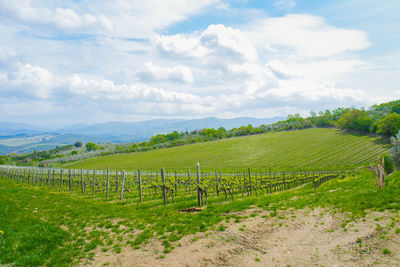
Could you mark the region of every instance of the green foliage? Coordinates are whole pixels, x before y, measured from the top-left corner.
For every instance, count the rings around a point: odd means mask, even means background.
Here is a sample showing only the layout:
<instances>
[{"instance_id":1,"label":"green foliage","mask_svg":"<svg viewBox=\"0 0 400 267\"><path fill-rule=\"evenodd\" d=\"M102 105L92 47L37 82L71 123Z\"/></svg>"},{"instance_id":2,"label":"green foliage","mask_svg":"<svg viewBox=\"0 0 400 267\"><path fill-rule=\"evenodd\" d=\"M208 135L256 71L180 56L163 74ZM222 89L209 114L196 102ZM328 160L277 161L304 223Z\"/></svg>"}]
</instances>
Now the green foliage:
<instances>
[{"instance_id":1,"label":"green foliage","mask_svg":"<svg viewBox=\"0 0 400 267\"><path fill-rule=\"evenodd\" d=\"M400 131L395 137L391 137L391 143L390 154L396 168L400 168Z\"/></svg>"},{"instance_id":2,"label":"green foliage","mask_svg":"<svg viewBox=\"0 0 400 267\"><path fill-rule=\"evenodd\" d=\"M400 103L398 103L393 105L392 104L391 111L393 113L395 113L400 114Z\"/></svg>"},{"instance_id":3,"label":"green foliage","mask_svg":"<svg viewBox=\"0 0 400 267\"><path fill-rule=\"evenodd\" d=\"M384 135L389 136L394 136L400 129L400 114L394 113L390 113L381 120L378 125L378 132Z\"/></svg>"},{"instance_id":4,"label":"green foliage","mask_svg":"<svg viewBox=\"0 0 400 267\"><path fill-rule=\"evenodd\" d=\"M299 131L277 132L222 140L150 151L143 153L135 153L115 155L94 158L66 165L71 168L97 169L109 167L115 169L135 170L139 169L156 169L160 168L173 169L184 169L193 168L198 161L203 169L228 169L247 168L298 169L316 169L325 168L329 169L344 168L352 168L369 164L376 161L377 155L387 150L385 146L375 143L376 138L343 133L334 129L308 129Z\"/></svg>"},{"instance_id":5,"label":"green foliage","mask_svg":"<svg viewBox=\"0 0 400 267\"><path fill-rule=\"evenodd\" d=\"M89 151L94 151L98 149L98 147L95 143L91 142L87 143L86 144L86 150Z\"/></svg>"},{"instance_id":6,"label":"green foliage","mask_svg":"<svg viewBox=\"0 0 400 267\"><path fill-rule=\"evenodd\" d=\"M354 109L353 109L342 115L338 122L339 127L344 130L350 130L364 132L373 132L374 121L373 120L369 115L368 113L362 110Z\"/></svg>"},{"instance_id":7,"label":"green foliage","mask_svg":"<svg viewBox=\"0 0 400 267\"><path fill-rule=\"evenodd\" d=\"M75 151L71 151L71 155L77 155L78 153L78 152L74 150Z\"/></svg>"},{"instance_id":8,"label":"green foliage","mask_svg":"<svg viewBox=\"0 0 400 267\"><path fill-rule=\"evenodd\" d=\"M0 165L5 165L9 164L9 157L7 155L1 156L0 154Z\"/></svg>"},{"instance_id":9,"label":"green foliage","mask_svg":"<svg viewBox=\"0 0 400 267\"><path fill-rule=\"evenodd\" d=\"M386 154L382 157L384 157L384 168L386 173L389 174L393 172L395 168L395 163L390 154Z\"/></svg>"},{"instance_id":10,"label":"green foliage","mask_svg":"<svg viewBox=\"0 0 400 267\"><path fill-rule=\"evenodd\" d=\"M83 147L83 143L81 141L77 141L76 143L75 141L74 147L78 148Z\"/></svg>"}]
</instances>

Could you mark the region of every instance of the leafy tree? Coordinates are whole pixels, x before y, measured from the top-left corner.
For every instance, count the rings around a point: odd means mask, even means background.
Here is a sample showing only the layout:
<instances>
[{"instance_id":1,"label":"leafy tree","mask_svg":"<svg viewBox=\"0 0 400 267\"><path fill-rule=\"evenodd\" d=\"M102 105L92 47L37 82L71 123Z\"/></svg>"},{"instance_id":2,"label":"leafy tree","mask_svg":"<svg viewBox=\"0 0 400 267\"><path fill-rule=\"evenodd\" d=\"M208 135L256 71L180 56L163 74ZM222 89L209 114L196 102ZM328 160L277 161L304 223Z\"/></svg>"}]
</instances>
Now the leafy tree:
<instances>
[{"instance_id":1,"label":"leafy tree","mask_svg":"<svg viewBox=\"0 0 400 267\"><path fill-rule=\"evenodd\" d=\"M342 115L338 122L338 124L341 129L348 130L353 130L365 132L372 132L373 130L374 123L372 119L367 112L360 110L356 109L352 109L352 110Z\"/></svg>"},{"instance_id":2,"label":"leafy tree","mask_svg":"<svg viewBox=\"0 0 400 267\"><path fill-rule=\"evenodd\" d=\"M95 143L91 142L87 143L86 144L86 150L89 151L94 151L98 149L98 147Z\"/></svg>"},{"instance_id":3,"label":"leafy tree","mask_svg":"<svg viewBox=\"0 0 400 267\"><path fill-rule=\"evenodd\" d=\"M391 137L391 144L392 146L390 150L391 158L393 161L397 169L398 168L400 167L400 130L395 137Z\"/></svg>"},{"instance_id":4,"label":"leafy tree","mask_svg":"<svg viewBox=\"0 0 400 267\"><path fill-rule=\"evenodd\" d=\"M76 141L74 145L77 149L78 148L83 147L83 143L80 141Z\"/></svg>"},{"instance_id":5,"label":"leafy tree","mask_svg":"<svg viewBox=\"0 0 400 267\"><path fill-rule=\"evenodd\" d=\"M0 165L5 165L9 163L9 159L7 155L3 155L5 156L0 156Z\"/></svg>"},{"instance_id":6,"label":"leafy tree","mask_svg":"<svg viewBox=\"0 0 400 267\"><path fill-rule=\"evenodd\" d=\"M391 108L391 112L394 113L400 114L400 103L396 103L398 104L394 104Z\"/></svg>"},{"instance_id":7,"label":"leafy tree","mask_svg":"<svg viewBox=\"0 0 400 267\"><path fill-rule=\"evenodd\" d=\"M380 133L387 136L394 136L400 129L400 114L394 113L390 113L378 123L378 133Z\"/></svg>"}]
</instances>

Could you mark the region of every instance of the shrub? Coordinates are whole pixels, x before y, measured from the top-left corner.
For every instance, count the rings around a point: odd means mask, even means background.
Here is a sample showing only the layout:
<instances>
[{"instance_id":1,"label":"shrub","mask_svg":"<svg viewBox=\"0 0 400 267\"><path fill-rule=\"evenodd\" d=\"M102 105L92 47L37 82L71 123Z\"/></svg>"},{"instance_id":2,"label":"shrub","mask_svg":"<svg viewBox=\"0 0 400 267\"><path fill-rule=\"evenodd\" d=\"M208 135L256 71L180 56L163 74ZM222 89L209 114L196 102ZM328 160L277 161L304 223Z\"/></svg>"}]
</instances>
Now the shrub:
<instances>
[{"instance_id":1,"label":"shrub","mask_svg":"<svg viewBox=\"0 0 400 267\"><path fill-rule=\"evenodd\" d=\"M95 143L91 142L90 142L86 144L86 147L87 151L94 151L98 149L98 147Z\"/></svg>"}]
</instances>

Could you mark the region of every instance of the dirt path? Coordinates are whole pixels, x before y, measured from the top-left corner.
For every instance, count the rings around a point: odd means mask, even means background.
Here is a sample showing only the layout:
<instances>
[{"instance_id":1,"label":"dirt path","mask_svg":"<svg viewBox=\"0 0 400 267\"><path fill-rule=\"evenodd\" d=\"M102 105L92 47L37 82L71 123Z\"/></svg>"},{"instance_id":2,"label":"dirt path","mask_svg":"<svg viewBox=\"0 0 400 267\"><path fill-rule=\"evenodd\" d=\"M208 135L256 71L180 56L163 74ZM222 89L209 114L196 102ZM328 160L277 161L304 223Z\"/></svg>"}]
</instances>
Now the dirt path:
<instances>
[{"instance_id":1,"label":"dirt path","mask_svg":"<svg viewBox=\"0 0 400 267\"><path fill-rule=\"evenodd\" d=\"M154 240L139 250L135 250L129 247L122 248L121 253L103 252L99 249L93 259L82 264L88 266L368 266L372 265L381 266L400 266L400 235L394 232L400 225L399 213L386 213L371 212L364 218L346 223L348 218L343 214L332 214L326 210L317 209L312 211L306 210L297 210L280 212L274 217L270 217L268 212L257 210L250 210L236 214L241 216L257 213L257 217L249 217L238 223L232 222L223 222L226 228L223 232L214 231L188 236L177 242L173 251L166 255L162 255L163 247L159 241ZM387 248L386 254L382 251Z\"/></svg>"}]
</instances>

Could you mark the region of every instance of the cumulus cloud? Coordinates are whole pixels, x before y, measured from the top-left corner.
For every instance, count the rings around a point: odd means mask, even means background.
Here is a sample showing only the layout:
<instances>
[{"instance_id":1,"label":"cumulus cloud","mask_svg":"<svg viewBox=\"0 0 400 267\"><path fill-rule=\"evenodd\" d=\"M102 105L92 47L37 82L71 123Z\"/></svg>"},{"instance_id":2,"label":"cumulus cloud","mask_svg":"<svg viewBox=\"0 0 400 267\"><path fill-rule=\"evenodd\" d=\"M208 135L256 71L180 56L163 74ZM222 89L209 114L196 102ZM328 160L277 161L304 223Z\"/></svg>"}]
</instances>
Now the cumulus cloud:
<instances>
[{"instance_id":1,"label":"cumulus cloud","mask_svg":"<svg viewBox=\"0 0 400 267\"><path fill-rule=\"evenodd\" d=\"M201 60L205 63L212 64L219 63L222 58L226 61L245 62L257 60L257 50L247 36L238 29L237 29L219 24L217 25L211 25L203 31L196 32L191 34L181 34L166 36L157 35L152 38L152 43L159 52L179 58L189 58Z\"/></svg>"},{"instance_id":2,"label":"cumulus cloud","mask_svg":"<svg viewBox=\"0 0 400 267\"><path fill-rule=\"evenodd\" d=\"M138 76L143 82L150 81L169 81L181 83L190 83L195 82L191 70L186 66L180 65L172 67L171 68L158 66L150 62L148 62L144 65L144 69L138 72Z\"/></svg>"},{"instance_id":3,"label":"cumulus cloud","mask_svg":"<svg viewBox=\"0 0 400 267\"><path fill-rule=\"evenodd\" d=\"M359 30L338 28L330 25L325 22L324 18L317 16L306 14L290 14L285 16L258 20L252 23L246 27L246 33L254 40L269 46L279 47L288 49L292 49L294 53L313 58L334 56L346 52L360 50L367 48L371 45L365 32Z\"/></svg>"}]
</instances>

